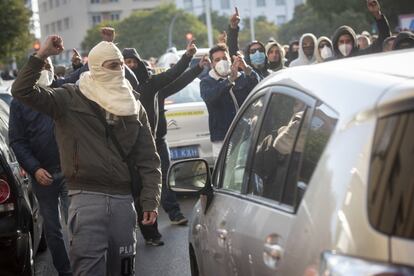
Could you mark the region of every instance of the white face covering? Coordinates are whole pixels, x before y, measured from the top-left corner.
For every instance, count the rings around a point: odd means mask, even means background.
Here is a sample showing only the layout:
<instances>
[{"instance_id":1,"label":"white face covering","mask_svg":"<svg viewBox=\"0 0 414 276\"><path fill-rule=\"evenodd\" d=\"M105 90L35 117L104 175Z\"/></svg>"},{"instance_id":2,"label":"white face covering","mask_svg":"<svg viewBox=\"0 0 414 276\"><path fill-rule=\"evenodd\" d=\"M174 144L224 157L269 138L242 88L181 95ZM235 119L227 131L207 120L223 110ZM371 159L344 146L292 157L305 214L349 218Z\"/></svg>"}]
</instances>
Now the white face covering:
<instances>
[{"instance_id":1,"label":"white face covering","mask_svg":"<svg viewBox=\"0 0 414 276\"><path fill-rule=\"evenodd\" d=\"M340 44L338 48L342 55L346 57L349 56L352 50L353 46L350 44Z\"/></svg>"},{"instance_id":2,"label":"white face covering","mask_svg":"<svg viewBox=\"0 0 414 276\"><path fill-rule=\"evenodd\" d=\"M54 74L48 70L42 70L41 73L40 77L37 82L37 84L43 86L47 87L51 85L54 79Z\"/></svg>"},{"instance_id":3,"label":"white face covering","mask_svg":"<svg viewBox=\"0 0 414 276\"><path fill-rule=\"evenodd\" d=\"M82 74L79 81L79 87L82 93L89 99L95 102L105 110L108 112L117 116L128 116L138 114L139 109L135 98L132 91L133 91L132 87L129 82L125 77L125 70L112 70L105 68L102 66L105 61L112 60L123 60L122 54L114 43L103 41L95 46L90 52L88 58L88 62L90 71Z\"/></svg>"},{"instance_id":4,"label":"white face covering","mask_svg":"<svg viewBox=\"0 0 414 276\"><path fill-rule=\"evenodd\" d=\"M324 46L321 51L321 57L325 60L333 56L332 52L331 48L327 47L329 46Z\"/></svg>"},{"instance_id":5,"label":"white face covering","mask_svg":"<svg viewBox=\"0 0 414 276\"><path fill-rule=\"evenodd\" d=\"M231 65L230 61L226 60L221 60L216 64L215 69L215 70L220 77L227 77L231 72Z\"/></svg>"}]
</instances>

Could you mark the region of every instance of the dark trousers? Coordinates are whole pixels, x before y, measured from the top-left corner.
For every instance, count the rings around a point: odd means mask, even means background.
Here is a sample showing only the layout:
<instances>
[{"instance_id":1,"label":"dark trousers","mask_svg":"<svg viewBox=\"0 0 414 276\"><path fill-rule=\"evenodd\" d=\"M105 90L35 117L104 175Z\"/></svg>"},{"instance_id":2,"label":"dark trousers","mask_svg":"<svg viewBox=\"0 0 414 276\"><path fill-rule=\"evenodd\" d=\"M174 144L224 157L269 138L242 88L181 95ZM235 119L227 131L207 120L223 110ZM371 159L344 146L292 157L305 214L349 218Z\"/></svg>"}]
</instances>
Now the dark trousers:
<instances>
[{"instance_id":1,"label":"dark trousers","mask_svg":"<svg viewBox=\"0 0 414 276\"><path fill-rule=\"evenodd\" d=\"M52 175L54 180L52 184L48 186L44 186L36 182L34 178L32 180L33 190L38 200L41 214L44 220L44 231L47 244L51 254L54 266L60 275L72 275L69 257L64 242L61 223L60 224L59 211L59 197L62 207L64 219L67 222L68 214L68 192L66 182L62 173L55 173Z\"/></svg>"},{"instance_id":2,"label":"dark trousers","mask_svg":"<svg viewBox=\"0 0 414 276\"><path fill-rule=\"evenodd\" d=\"M170 156L169 149L168 145L165 140L161 140L156 142L157 150L161 160L162 182L161 202L163 209L167 212L169 217L171 220L182 214L179 205L177 201L176 195L173 191L169 190L166 183L167 179L167 174L170 164ZM142 222L143 217L143 213L139 206L135 206L137 210L138 216L138 224L144 239L160 239L162 236L158 230L158 225L157 221L152 225L143 225Z\"/></svg>"}]
</instances>

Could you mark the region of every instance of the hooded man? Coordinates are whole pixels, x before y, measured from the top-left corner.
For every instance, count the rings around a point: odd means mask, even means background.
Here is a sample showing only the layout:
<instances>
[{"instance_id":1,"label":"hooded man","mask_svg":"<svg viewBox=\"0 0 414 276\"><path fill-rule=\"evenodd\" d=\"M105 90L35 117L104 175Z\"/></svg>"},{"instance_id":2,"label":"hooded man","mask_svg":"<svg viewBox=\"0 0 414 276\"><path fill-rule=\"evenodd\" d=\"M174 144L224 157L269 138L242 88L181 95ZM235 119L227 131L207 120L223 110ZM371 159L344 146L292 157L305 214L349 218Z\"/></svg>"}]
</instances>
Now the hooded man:
<instances>
[{"instance_id":1,"label":"hooded man","mask_svg":"<svg viewBox=\"0 0 414 276\"><path fill-rule=\"evenodd\" d=\"M35 56L30 57L29 61L22 69L12 87L12 95L20 101L54 118L56 129L56 137L58 145L62 170L67 180L71 199L68 222L70 246L69 254L74 275L135 275L134 266L136 242L135 233L137 218L132 193L133 185L131 176L134 170L142 178L142 188L138 199L143 211L143 224L153 224L157 217L161 184L160 163L144 108L136 99L130 83L126 81L122 54L114 43L104 41L96 45L89 53L88 60L90 71L82 74L78 85L65 85L61 88L51 89L36 85L44 61L48 56L60 54L63 50L63 41L59 36L54 35L48 37ZM117 139L119 147L115 146Z\"/></svg>"},{"instance_id":2,"label":"hooded man","mask_svg":"<svg viewBox=\"0 0 414 276\"><path fill-rule=\"evenodd\" d=\"M388 38L384 40L383 45L383 52L388 52L393 50L394 44L396 37L397 36L392 36L388 37Z\"/></svg>"},{"instance_id":3,"label":"hooded man","mask_svg":"<svg viewBox=\"0 0 414 276\"><path fill-rule=\"evenodd\" d=\"M268 66L268 62L267 57L265 53L265 48L264 44L258 41L253 41L247 45L244 54L245 54L244 59L247 65L249 65L257 74L261 80L269 75ZM227 40L227 44L230 57L237 56L239 52L238 37L240 28L239 27L240 17L237 8L235 8L235 13L231 16L230 20L230 24L228 29Z\"/></svg>"},{"instance_id":4,"label":"hooded man","mask_svg":"<svg viewBox=\"0 0 414 276\"><path fill-rule=\"evenodd\" d=\"M259 77L246 63L240 55L233 57L233 64L231 61L228 50L225 44L219 44L210 49L210 57L212 68L209 72L209 75L202 79L200 83L200 93L207 106L209 114L209 123L210 137L213 147L213 158L217 158L223 143L224 138L236 113L254 87L258 84ZM238 72L240 68L243 72Z\"/></svg>"},{"instance_id":5,"label":"hooded man","mask_svg":"<svg viewBox=\"0 0 414 276\"><path fill-rule=\"evenodd\" d=\"M290 67L306 65L310 65L316 63L317 59L317 50L318 52L317 43L317 39L314 34L309 33L305 33L307 34L302 35L299 45L299 55L297 59L291 62Z\"/></svg>"},{"instance_id":6,"label":"hooded man","mask_svg":"<svg viewBox=\"0 0 414 276\"><path fill-rule=\"evenodd\" d=\"M383 42L386 38L390 36L390 30L388 22L385 16L381 12L380 6L377 0L367 0L367 5L368 9L375 18L379 35L378 39L374 42L366 49L359 49L358 44L357 37L355 31L351 27L347 26L342 26L336 30L332 40L333 47L334 53L334 57L329 60L335 59L339 59L356 56L373 53L378 53L382 51L382 46Z\"/></svg>"},{"instance_id":7,"label":"hooded man","mask_svg":"<svg viewBox=\"0 0 414 276\"><path fill-rule=\"evenodd\" d=\"M321 63L325 61L333 56L332 45L332 43L330 39L324 36L321 36L317 41L317 49L316 55L317 63Z\"/></svg>"},{"instance_id":8,"label":"hooded man","mask_svg":"<svg viewBox=\"0 0 414 276\"><path fill-rule=\"evenodd\" d=\"M136 76L139 82L138 90L140 94L140 100L146 111L150 122L152 133L156 136L158 126L160 110L158 96L158 92L172 83L187 69L191 60L197 49L192 40L187 46L187 51L178 61L169 59L171 63L173 60L175 64L168 70L159 74L152 75L150 69L145 65L135 48L125 48L123 51L123 56L127 65L133 72ZM163 208L169 216L170 220L173 225L185 225L188 221L181 212L175 193L167 188L166 179L170 162L169 159L169 150L167 145L165 139L156 137L156 143L156 147L161 159L162 177L162 190L161 203ZM156 246L165 244L161 239L162 235L158 232L158 226L157 222L152 225L145 226L139 223L139 225L147 245ZM168 53L174 55L174 53Z\"/></svg>"},{"instance_id":9,"label":"hooded man","mask_svg":"<svg viewBox=\"0 0 414 276\"><path fill-rule=\"evenodd\" d=\"M288 53L286 56L287 62L286 60L285 66L288 67L289 67L291 62L297 59L299 55L299 41L295 40L290 43Z\"/></svg>"},{"instance_id":10,"label":"hooded man","mask_svg":"<svg viewBox=\"0 0 414 276\"><path fill-rule=\"evenodd\" d=\"M393 46L393 50L398 50L405 49L414 48L414 35L413 33L408 31L404 31L404 32L399 33L395 39Z\"/></svg>"},{"instance_id":11,"label":"hooded man","mask_svg":"<svg viewBox=\"0 0 414 276\"><path fill-rule=\"evenodd\" d=\"M266 44L265 49L268 61L268 67L270 71L275 72L285 68L284 64L285 60L285 52L283 48L280 44L275 41L273 41Z\"/></svg>"}]
</instances>

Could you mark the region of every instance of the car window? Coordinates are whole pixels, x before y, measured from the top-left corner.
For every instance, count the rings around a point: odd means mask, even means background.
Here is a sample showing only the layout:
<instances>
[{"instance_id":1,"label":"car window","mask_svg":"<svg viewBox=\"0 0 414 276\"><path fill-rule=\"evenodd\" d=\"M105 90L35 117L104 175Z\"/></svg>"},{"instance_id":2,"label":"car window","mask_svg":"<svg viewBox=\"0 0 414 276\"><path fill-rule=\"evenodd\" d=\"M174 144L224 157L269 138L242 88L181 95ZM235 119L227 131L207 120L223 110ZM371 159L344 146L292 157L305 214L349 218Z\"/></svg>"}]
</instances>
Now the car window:
<instances>
[{"instance_id":1,"label":"car window","mask_svg":"<svg viewBox=\"0 0 414 276\"><path fill-rule=\"evenodd\" d=\"M252 174L250 178L249 193L258 196L273 200L282 203L282 200L290 203L294 197L290 191L285 189L293 185L284 183L295 181L295 177L288 177L287 173L290 165L295 167L296 175L301 154L303 150L304 140L304 134L298 135L301 127L308 111L308 106L300 100L283 94L273 94L267 111L263 120L263 124L259 134L259 137L254 156L252 168Z\"/></svg>"},{"instance_id":2,"label":"car window","mask_svg":"<svg viewBox=\"0 0 414 276\"><path fill-rule=\"evenodd\" d=\"M259 117L264 107L264 96L254 101L245 111L238 121L228 141L224 157L224 167L222 172L223 178L221 187L224 189L240 192L242 186L249 149L253 139L253 133Z\"/></svg>"},{"instance_id":3,"label":"car window","mask_svg":"<svg viewBox=\"0 0 414 276\"><path fill-rule=\"evenodd\" d=\"M184 103L199 102L203 102L203 100L200 95L200 81L199 79L195 79L189 84L187 86L177 93L165 99L165 104L173 104Z\"/></svg>"},{"instance_id":4,"label":"car window","mask_svg":"<svg viewBox=\"0 0 414 276\"><path fill-rule=\"evenodd\" d=\"M316 106L312 115L312 118L309 125L306 122L306 127L304 126L301 131L306 137L299 176L297 184L296 200L295 204L298 206L310 181L314 171L327 144L335 128L337 121L337 113L324 104L319 102Z\"/></svg>"},{"instance_id":5,"label":"car window","mask_svg":"<svg viewBox=\"0 0 414 276\"><path fill-rule=\"evenodd\" d=\"M379 120L373 144L371 160L369 185L368 192L368 209L369 221L374 228L389 235L412 239L414 238L414 175L412 171L414 160L414 112L409 112L387 117Z\"/></svg>"}]
</instances>

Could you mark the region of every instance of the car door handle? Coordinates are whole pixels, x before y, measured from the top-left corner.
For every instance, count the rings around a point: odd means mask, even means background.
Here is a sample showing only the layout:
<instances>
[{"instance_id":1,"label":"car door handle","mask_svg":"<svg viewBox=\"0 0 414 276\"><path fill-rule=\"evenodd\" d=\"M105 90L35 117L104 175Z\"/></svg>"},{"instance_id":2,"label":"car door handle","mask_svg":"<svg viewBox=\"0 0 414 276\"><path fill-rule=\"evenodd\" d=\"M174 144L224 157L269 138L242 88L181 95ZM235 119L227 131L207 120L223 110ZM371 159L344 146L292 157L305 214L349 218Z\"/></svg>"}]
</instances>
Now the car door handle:
<instances>
[{"instance_id":1,"label":"car door handle","mask_svg":"<svg viewBox=\"0 0 414 276\"><path fill-rule=\"evenodd\" d=\"M220 239L224 240L227 239L228 235L228 231L225 229L217 229L217 234L219 238Z\"/></svg>"},{"instance_id":2,"label":"car door handle","mask_svg":"<svg viewBox=\"0 0 414 276\"><path fill-rule=\"evenodd\" d=\"M218 245L218 246L222 248L226 248L226 241L228 237L228 231L224 229L217 229L218 241L217 239Z\"/></svg>"},{"instance_id":3,"label":"car door handle","mask_svg":"<svg viewBox=\"0 0 414 276\"><path fill-rule=\"evenodd\" d=\"M266 266L274 270L277 269L280 260L282 259L284 251L282 247L279 244L265 243L264 247L263 260Z\"/></svg>"}]
</instances>

